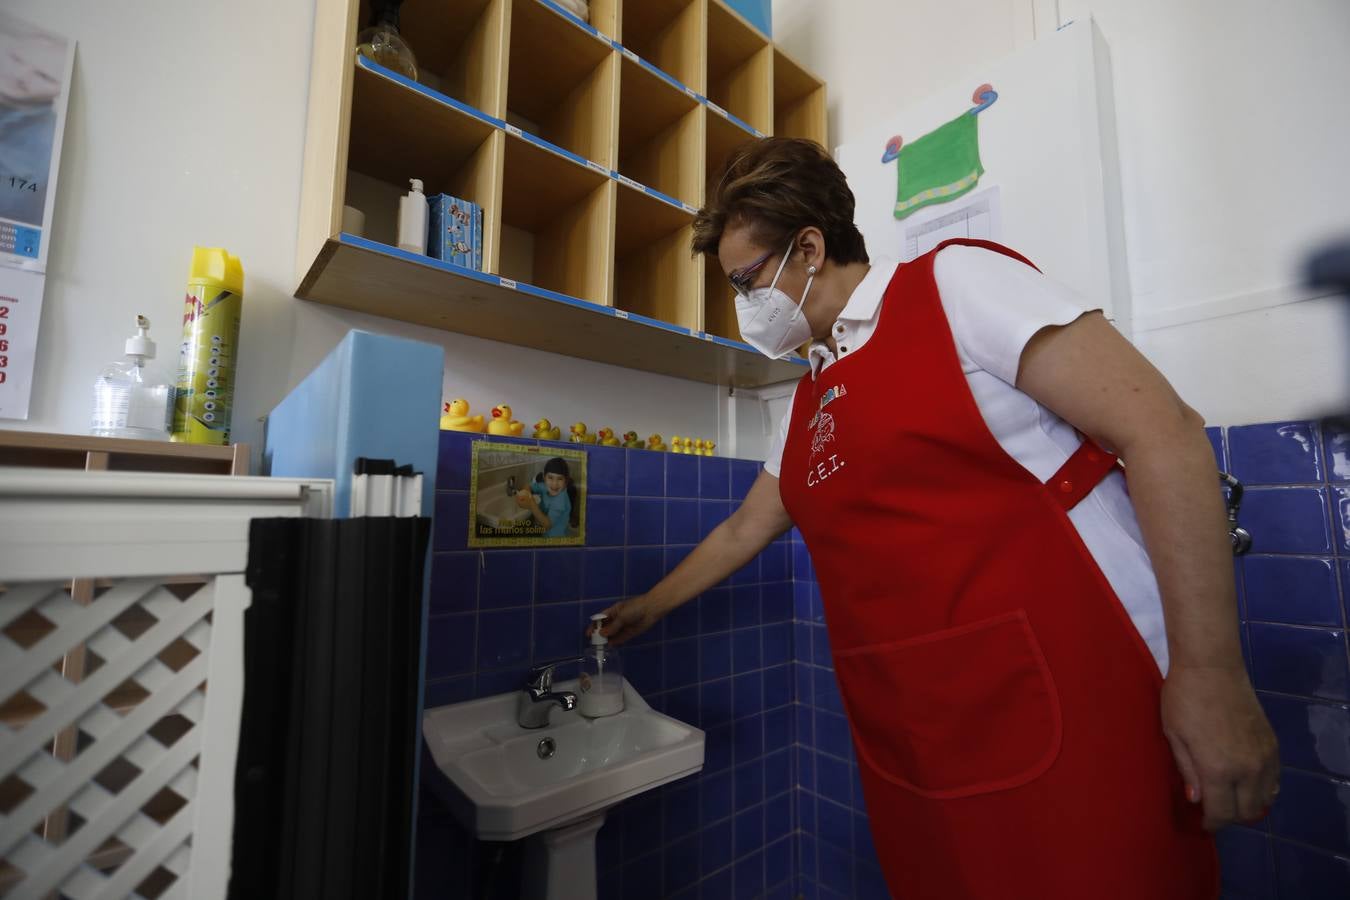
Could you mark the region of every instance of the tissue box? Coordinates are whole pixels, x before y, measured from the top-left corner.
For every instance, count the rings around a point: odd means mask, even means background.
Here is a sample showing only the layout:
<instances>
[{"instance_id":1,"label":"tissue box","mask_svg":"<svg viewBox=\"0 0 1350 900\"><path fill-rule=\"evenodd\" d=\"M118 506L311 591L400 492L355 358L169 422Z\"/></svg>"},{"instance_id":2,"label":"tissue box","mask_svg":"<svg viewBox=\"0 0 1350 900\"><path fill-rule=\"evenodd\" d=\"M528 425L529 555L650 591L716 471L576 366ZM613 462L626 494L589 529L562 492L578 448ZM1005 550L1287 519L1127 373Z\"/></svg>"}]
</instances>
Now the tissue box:
<instances>
[{"instance_id":1,"label":"tissue box","mask_svg":"<svg viewBox=\"0 0 1350 900\"><path fill-rule=\"evenodd\" d=\"M428 256L466 268L481 269L482 221L481 207L477 204L446 194L439 194L428 198L429 210L429 225Z\"/></svg>"}]
</instances>

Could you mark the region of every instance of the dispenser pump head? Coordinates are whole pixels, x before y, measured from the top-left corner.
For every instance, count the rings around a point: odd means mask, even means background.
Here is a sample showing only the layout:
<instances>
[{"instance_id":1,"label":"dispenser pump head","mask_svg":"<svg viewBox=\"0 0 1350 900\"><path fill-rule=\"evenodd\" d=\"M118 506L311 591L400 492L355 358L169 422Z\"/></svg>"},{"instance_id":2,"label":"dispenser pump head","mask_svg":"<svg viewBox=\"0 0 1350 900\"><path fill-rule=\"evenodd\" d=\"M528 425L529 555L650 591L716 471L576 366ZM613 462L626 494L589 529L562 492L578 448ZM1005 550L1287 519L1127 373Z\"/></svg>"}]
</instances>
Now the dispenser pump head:
<instances>
[{"instance_id":1,"label":"dispenser pump head","mask_svg":"<svg viewBox=\"0 0 1350 900\"><path fill-rule=\"evenodd\" d=\"M410 178L411 193L422 193L424 188L422 179Z\"/></svg>"},{"instance_id":2,"label":"dispenser pump head","mask_svg":"<svg viewBox=\"0 0 1350 900\"><path fill-rule=\"evenodd\" d=\"M606 646L608 642L607 637L602 633L601 624L608 616L603 613L598 613L591 616L591 620L593 625L591 636L591 643L595 646Z\"/></svg>"},{"instance_id":3,"label":"dispenser pump head","mask_svg":"<svg viewBox=\"0 0 1350 900\"><path fill-rule=\"evenodd\" d=\"M142 315L137 315L137 333L127 340L125 344L125 352L127 356L136 357L142 359L154 359L156 354L155 343L150 339L148 332L150 325L148 318Z\"/></svg>"}]
</instances>

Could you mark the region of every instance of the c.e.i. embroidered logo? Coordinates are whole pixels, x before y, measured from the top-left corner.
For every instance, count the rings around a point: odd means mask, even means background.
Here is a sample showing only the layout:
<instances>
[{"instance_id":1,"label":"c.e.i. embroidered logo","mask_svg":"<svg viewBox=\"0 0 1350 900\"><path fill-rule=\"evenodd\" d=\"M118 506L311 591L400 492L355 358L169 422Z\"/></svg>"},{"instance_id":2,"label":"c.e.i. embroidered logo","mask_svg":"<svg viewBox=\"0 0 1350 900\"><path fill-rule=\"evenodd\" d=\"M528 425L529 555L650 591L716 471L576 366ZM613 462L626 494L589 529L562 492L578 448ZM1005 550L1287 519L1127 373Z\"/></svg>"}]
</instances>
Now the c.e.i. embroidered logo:
<instances>
[{"instance_id":1,"label":"c.e.i. embroidered logo","mask_svg":"<svg viewBox=\"0 0 1350 900\"><path fill-rule=\"evenodd\" d=\"M822 394L816 411L808 423L808 427L811 431L811 450L810 459L813 463L816 456L825 452L829 444L835 441L835 419L824 407L847 394L846 388L842 384L830 388ZM846 464L834 452L828 456L828 464L824 461L808 468L807 487L814 487Z\"/></svg>"}]
</instances>

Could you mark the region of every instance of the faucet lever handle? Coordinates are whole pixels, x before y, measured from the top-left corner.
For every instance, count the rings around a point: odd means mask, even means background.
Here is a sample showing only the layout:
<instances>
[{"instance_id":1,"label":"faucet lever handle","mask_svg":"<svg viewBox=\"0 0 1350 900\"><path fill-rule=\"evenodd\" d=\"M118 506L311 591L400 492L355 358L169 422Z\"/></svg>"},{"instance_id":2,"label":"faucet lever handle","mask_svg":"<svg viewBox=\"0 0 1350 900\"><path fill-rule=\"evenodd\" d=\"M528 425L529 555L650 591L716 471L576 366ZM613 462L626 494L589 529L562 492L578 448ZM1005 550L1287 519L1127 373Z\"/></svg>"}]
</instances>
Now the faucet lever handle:
<instances>
[{"instance_id":1,"label":"faucet lever handle","mask_svg":"<svg viewBox=\"0 0 1350 900\"><path fill-rule=\"evenodd\" d=\"M551 691L555 666L581 661L582 657L567 657L539 664L530 669L527 682L525 688L547 693Z\"/></svg>"}]
</instances>

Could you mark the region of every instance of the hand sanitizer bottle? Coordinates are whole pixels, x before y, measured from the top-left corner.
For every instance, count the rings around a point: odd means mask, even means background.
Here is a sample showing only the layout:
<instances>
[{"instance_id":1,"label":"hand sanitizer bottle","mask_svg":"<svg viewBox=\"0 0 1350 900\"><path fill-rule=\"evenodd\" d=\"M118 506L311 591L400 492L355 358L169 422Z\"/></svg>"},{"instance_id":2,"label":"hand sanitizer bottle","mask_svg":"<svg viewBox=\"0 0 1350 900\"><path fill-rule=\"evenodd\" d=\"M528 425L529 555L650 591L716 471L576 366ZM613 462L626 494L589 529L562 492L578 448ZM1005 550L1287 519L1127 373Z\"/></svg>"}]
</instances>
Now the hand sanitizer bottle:
<instances>
[{"instance_id":1,"label":"hand sanitizer bottle","mask_svg":"<svg viewBox=\"0 0 1350 900\"><path fill-rule=\"evenodd\" d=\"M592 718L613 715L622 711L624 707L622 666L617 651L608 647L608 640L601 631L600 625L607 616L601 613L591 616L593 625L591 643L583 655L579 681L580 685L577 708L581 715Z\"/></svg>"},{"instance_id":2,"label":"hand sanitizer bottle","mask_svg":"<svg viewBox=\"0 0 1350 900\"><path fill-rule=\"evenodd\" d=\"M423 192L423 182L419 179L410 179L411 191L400 199L397 245L401 250L426 255L428 235L428 207L426 198Z\"/></svg>"},{"instance_id":3,"label":"hand sanitizer bottle","mask_svg":"<svg viewBox=\"0 0 1350 900\"><path fill-rule=\"evenodd\" d=\"M112 363L103 370L94 385L94 404L90 432L95 436L167 441L173 419L175 388L165 379L153 377L145 373L145 363L156 356L155 344L149 337L150 322L145 316L137 316L137 333L125 342L126 360Z\"/></svg>"}]
</instances>

